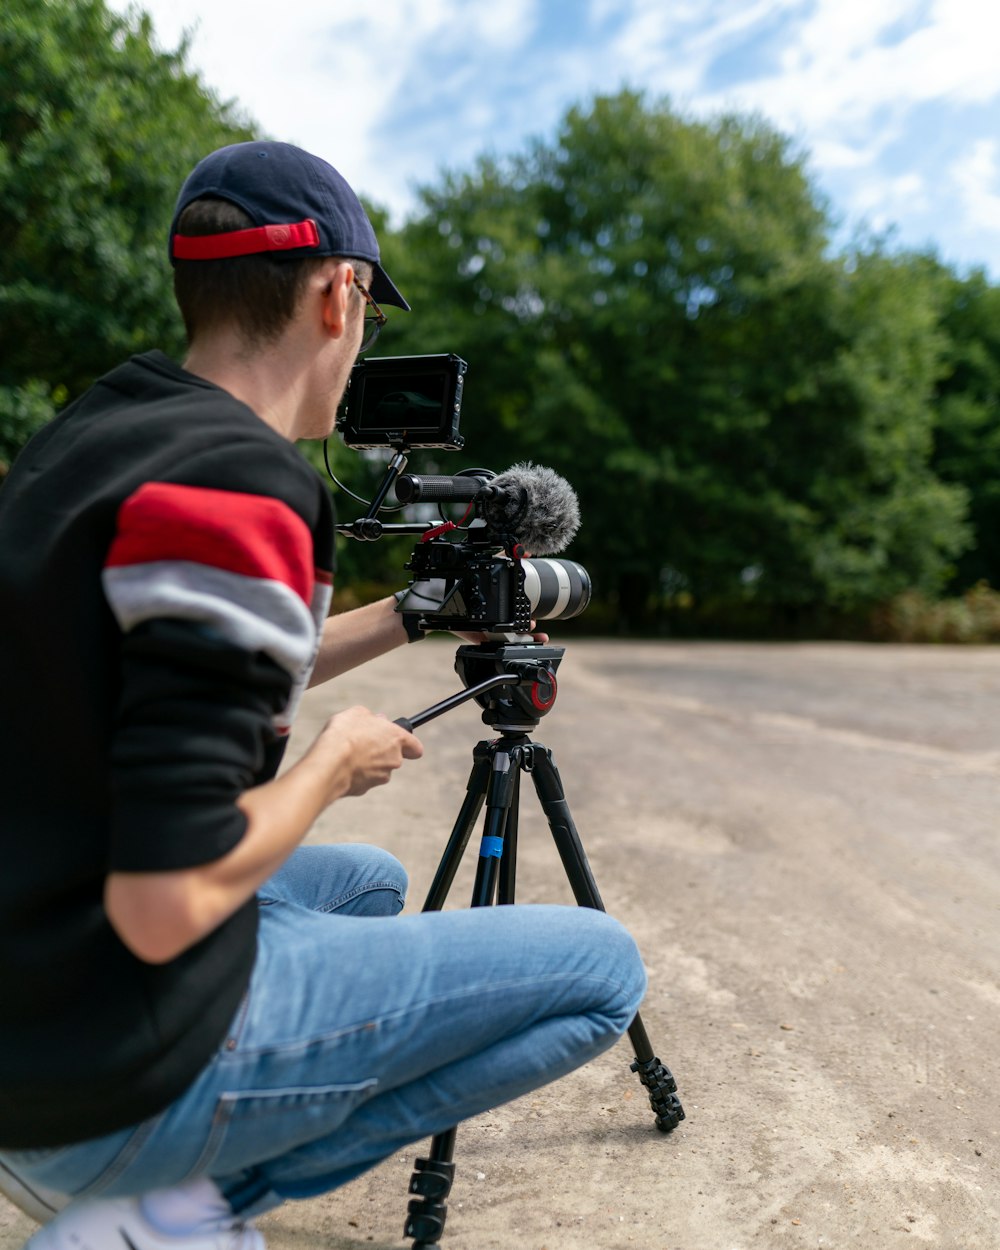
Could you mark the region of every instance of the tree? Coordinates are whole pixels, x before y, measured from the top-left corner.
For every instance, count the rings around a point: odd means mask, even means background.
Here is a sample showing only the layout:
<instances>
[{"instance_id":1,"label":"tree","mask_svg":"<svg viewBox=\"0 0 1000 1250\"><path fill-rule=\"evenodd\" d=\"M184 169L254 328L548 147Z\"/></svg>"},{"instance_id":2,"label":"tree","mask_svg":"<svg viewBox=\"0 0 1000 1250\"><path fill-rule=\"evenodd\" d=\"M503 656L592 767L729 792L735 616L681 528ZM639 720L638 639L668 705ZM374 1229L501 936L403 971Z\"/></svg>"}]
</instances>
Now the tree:
<instances>
[{"instance_id":1,"label":"tree","mask_svg":"<svg viewBox=\"0 0 1000 1250\"><path fill-rule=\"evenodd\" d=\"M951 588L963 592L983 580L1000 589L1000 289L990 284L981 270L962 278L941 268L940 273L945 292L941 329L946 338L945 368L937 388L938 417L934 462L941 479L963 485L970 493L970 519L976 542L959 559Z\"/></svg>"},{"instance_id":2,"label":"tree","mask_svg":"<svg viewBox=\"0 0 1000 1250\"><path fill-rule=\"evenodd\" d=\"M670 593L732 612L749 601L791 618L826 608L857 609L908 585L939 586L964 542L962 490L940 483L931 470L932 390L943 345L936 331L937 287L919 264L890 260L874 248L831 259L827 213L789 141L757 118L729 116L698 123L629 91L569 110L555 138L505 162L483 158L473 170L422 190L422 212L402 230L395 264L416 311L398 339L400 349L456 351L470 361L466 406L468 459L498 467L528 455L565 473L580 493L585 525L573 549L631 624L643 624L648 608Z\"/></svg>"},{"instance_id":3,"label":"tree","mask_svg":"<svg viewBox=\"0 0 1000 1250\"><path fill-rule=\"evenodd\" d=\"M933 596L942 590L954 571L954 558L972 542L967 522L968 494L962 485L942 481L934 471L935 386L943 370L946 341L940 330L942 286L936 266L919 256L888 256L875 247L847 257L844 305L845 343L826 371L826 391L839 400L827 415L837 428L837 460L821 462L809 490L825 526L813 544L812 567L822 575L828 598L847 607L872 605L909 589Z\"/></svg>"},{"instance_id":4,"label":"tree","mask_svg":"<svg viewBox=\"0 0 1000 1250\"><path fill-rule=\"evenodd\" d=\"M185 67L186 47L164 52L156 46L149 17L140 13L112 14L101 0L6 0L0 16L0 279L0 460L10 460L30 429L126 355L153 346L176 351L184 341L171 294L165 239L178 186L193 164L212 148L251 137L250 125L232 105L222 103Z\"/></svg>"}]
</instances>

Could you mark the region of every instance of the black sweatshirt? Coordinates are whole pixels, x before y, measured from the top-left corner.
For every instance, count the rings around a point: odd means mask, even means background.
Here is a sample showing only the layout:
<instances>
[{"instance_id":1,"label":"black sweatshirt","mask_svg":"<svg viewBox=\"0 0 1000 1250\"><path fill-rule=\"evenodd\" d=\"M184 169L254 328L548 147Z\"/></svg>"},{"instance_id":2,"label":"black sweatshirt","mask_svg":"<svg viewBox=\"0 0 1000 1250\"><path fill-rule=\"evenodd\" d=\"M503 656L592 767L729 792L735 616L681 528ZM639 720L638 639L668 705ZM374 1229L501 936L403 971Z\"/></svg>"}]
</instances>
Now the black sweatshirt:
<instances>
[{"instance_id":1,"label":"black sweatshirt","mask_svg":"<svg viewBox=\"0 0 1000 1250\"><path fill-rule=\"evenodd\" d=\"M256 909L252 900L207 938L167 965L147 965L124 948L106 920L101 895L109 871L166 871L210 862L231 850L246 830L236 799L244 790L274 776L295 705L312 669L332 584L333 512L325 484L293 447L226 391L184 372L160 353L149 353L108 374L29 443L0 490L0 1088L0 1148L66 1145L134 1124L166 1106L190 1084L222 1040L246 987L255 955Z\"/></svg>"}]
</instances>

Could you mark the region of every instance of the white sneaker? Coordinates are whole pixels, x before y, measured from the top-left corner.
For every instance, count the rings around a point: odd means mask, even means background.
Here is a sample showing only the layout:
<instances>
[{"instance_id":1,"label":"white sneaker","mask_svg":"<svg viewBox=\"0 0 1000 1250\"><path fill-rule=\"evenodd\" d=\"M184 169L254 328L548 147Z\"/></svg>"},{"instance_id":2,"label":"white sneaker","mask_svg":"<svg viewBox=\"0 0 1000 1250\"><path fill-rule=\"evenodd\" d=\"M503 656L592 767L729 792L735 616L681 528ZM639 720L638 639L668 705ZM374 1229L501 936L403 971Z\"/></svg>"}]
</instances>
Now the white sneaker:
<instances>
[{"instance_id":1,"label":"white sneaker","mask_svg":"<svg viewBox=\"0 0 1000 1250\"><path fill-rule=\"evenodd\" d=\"M19 1176L4 1159L0 1158L0 1193L23 1212L40 1224L47 1224L70 1202L68 1197Z\"/></svg>"},{"instance_id":2,"label":"white sneaker","mask_svg":"<svg viewBox=\"0 0 1000 1250\"><path fill-rule=\"evenodd\" d=\"M261 1233L249 1225L230 1220L220 1223L212 1230L183 1235L168 1235L155 1230L143 1216L138 1198L100 1199L70 1203L52 1222L29 1239L22 1250L266 1250Z\"/></svg>"}]
</instances>

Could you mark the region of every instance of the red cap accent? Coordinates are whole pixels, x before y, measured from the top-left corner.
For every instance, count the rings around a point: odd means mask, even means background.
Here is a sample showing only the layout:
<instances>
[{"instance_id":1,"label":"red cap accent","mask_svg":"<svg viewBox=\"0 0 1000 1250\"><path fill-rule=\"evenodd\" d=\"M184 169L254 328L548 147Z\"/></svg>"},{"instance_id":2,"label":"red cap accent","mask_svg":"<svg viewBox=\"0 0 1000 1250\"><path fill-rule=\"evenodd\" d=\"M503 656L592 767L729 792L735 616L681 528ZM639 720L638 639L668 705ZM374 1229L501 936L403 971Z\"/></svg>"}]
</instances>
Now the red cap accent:
<instances>
[{"instance_id":1,"label":"red cap accent","mask_svg":"<svg viewBox=\"0 0 1000 1250\"><path fill-rule=\"evenodd\" d=\"M316 220L306 219L297 223L279 224L204 236L185 236L178 234L173 236L173 257L182 260L201 260L224 259L266 252L319 247L320 241Z\"/></svg>"}]
</instances>

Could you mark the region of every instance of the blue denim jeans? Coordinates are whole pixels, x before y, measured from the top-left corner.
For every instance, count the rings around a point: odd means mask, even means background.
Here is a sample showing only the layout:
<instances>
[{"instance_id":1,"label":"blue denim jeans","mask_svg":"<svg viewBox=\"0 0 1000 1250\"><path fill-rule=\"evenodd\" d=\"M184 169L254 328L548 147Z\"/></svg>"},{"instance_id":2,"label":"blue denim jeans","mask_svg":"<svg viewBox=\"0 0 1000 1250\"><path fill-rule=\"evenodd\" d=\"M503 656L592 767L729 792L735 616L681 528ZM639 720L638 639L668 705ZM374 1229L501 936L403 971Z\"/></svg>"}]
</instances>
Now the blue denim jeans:
<instances>
[{"instance_id":1,"label":"blue denim jeans","mask_svg":"<svg viewBox=\"0 0 1000 1250\"><path fill-rule=\"evenodd\" d=\"M202 1176L213 1177L237 1213L256 1214L288 1198L309 1197L344 1184L401 1148L552 1081L609 1047L628 1027L645 991L645 974L634 943L623 927L603 913L575 907L521 905L401 916L406 874L393 856L369 846L331 845L302 847L261 890L257 960L247 994L217 1052L186 1092L157 1116L132 1128L74 1146L7 1154L14 1168L42 1185L77 1196L138 1194Z\"/></svg>"}]
</instances>

